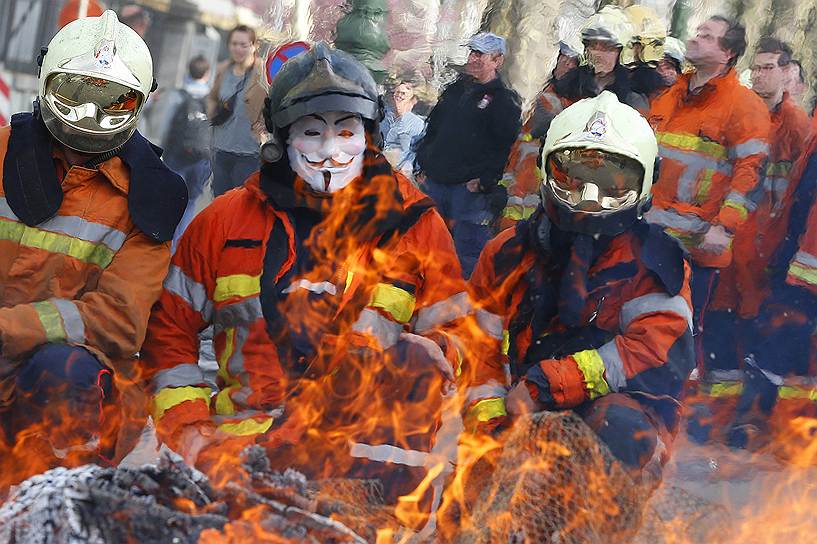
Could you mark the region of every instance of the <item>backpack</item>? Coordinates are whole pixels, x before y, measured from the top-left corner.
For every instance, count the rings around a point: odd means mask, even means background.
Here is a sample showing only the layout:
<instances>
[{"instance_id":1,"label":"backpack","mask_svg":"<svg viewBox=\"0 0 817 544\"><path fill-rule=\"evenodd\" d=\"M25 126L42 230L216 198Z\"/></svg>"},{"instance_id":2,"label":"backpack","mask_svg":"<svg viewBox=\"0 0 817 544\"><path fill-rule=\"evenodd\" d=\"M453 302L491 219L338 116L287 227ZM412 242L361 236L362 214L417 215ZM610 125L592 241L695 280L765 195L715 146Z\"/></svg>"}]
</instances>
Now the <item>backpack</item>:
<instances>
[{"instance_id":1,"label":"backpack","mask_svg":"<svg viewBox=\"0 0 817 544\"><path fill-rule=\"evenodd\" d=\"M186 161L197 161L209 157L211 153L211 128L206 111L205 97L196 98L182 88L179 92L182 100L174 112L166 139L166 150L167 154Z\"/></svg>"}]
</instances>

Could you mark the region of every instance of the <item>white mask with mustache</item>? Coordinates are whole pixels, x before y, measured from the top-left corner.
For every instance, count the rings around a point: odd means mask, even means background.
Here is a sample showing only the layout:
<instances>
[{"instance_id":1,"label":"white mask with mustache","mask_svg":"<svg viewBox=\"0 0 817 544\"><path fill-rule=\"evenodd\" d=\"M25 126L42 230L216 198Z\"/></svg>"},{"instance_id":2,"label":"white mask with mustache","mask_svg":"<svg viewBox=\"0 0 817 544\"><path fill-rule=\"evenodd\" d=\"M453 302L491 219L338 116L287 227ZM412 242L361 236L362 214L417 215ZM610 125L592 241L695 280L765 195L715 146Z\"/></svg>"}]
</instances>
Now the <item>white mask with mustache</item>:
<instances>
[{"instance_id":1,"label":"white mask with mustache","mask_svg":"<svg viewBox=\"0 0 817 544\"><path fill-rule=\"evenodd\" d=\"M366 146L365 130L362 118L357 114L346 112L322 112L301 117L290 126L287 147L288 156L292 169L315 191L333 193L345 187L362 174L363 156Z\"/></svg>"}]
</instances>

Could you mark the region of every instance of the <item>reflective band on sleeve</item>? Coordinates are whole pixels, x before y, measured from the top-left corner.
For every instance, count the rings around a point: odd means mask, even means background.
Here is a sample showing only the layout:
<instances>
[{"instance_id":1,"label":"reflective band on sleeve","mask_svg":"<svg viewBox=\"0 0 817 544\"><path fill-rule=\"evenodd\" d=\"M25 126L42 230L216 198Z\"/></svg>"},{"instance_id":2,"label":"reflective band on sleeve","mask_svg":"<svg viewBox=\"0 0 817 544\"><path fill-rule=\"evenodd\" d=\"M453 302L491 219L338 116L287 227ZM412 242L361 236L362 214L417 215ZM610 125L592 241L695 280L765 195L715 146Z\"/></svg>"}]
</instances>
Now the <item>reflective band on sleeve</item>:
<instances>
[{"instance_id":1,"label":"reflective band on sleeve","mask_svg":"<svg viewBox=\"0 0 817 544\"><path fill-rule=\"evenodd\" d=\"M489 381L481 385L468 388L466 392L466 404L471 404L480 400L491 398L505 397L507 393L507 389L501 384L494 380L489 380Z\"/></svg>"},{"instance_id":2,"label":"reflective band on sleeve","mask_svg":"<svg viewBox=\"0 0 817 544\"><path fill-rule=\"evenodd\" d=\"M50 300L56 307L62 319L64 330L66 334L66 342L77 344L82 344L86 342L85 331L85 327L78 307L73 301L55 298Z\"/></svg>"},{"instance_id":3,"label":"reflective band on sleeve","mask_svg":"<svg viewBox=\"0 0 817 544\"><path fill-rule=\"evenodd\" d=\"M691 331L692 329L692 311L688 303L683 297L679 295L672 297L665 293L651 293L628 301L622 307L620 313L620 329L623 331L637 318L642 315L659 312L670 312L675 313L685 318Z\"/></svg>"},{"instance_id":4,"label":"reflective band on sleeve","mask_svg":"<svg viewBox=\"0 0 817 544\"><path fill-rule=\"evenodd\" d=\"M380 445L372 445L361 443L352 443L350 446L350 456L357 458L362 458L377 462L397 464L414 467L424 467L429 456L428 453L415 450L409 450L386 444Z\"/></svg>"},{"instance_id":5,"label":"reflective band on sleeve","mask_svg":"<svg viewBox=\"0 0 817 544\"><path fill-rule=\"evenodd\" d=\"M158 372L151 381L151 391L159 391L166 388L175 388L189 386L202 386L205 382L204 375L198 364L191 363L187 364L180 364L174 367Z\"/></svg>"},{"instance_id":6,"label":"reflective band on sleeve","mask_svg":"<svg viewBox=\"0 0 817 544\"><path fill-rule=\"evenodd\" d=\"M465 292L460 292L444 300L418 310L414 330L417 334L422 334L432 329L464 317L471 313L472 309L468 296Z\"/></svg>"},{"instance_id":7,"label":"reflective band on sleeve","mask_svg":"<svg viewBox=\"0 0 817 544\"><path fill-rule=\"evenodd\" d=\"M186 401L190 401L203 400L209 408L211 391L209 387L191 387L169 388L163 389L156 394L153 399L153 408L152 413L154 420L158 422L162 417L166 411Z\"/></svg>"},{"instance_id":8,"label":"reflective band on sleeve","mask_svg":"<svg viewBox=\"0 0 817 544\"><path fill-rule=\"evenodd\" d=\"M807 252L801 250L797 252L795 256L794 261L799 263L810 268L817 269L817 257Z\"/></svg>"},{"instance_id":9,"label":"reflective band on sleeve","mask_svg":"<svg viewBox=\"0 0 817 544\"><path fill-rule=\"evenodd\" d=\"M757 154L769 154L769 147L767 143L758 139L752 139L732 147L729 152L729 157L732 159L739 159L748 157Z\"/></svg>"},{"instance_id":10,"label":"reflective band on sleeve","mask_svg":"<svg viewBox=\"0 0 817 544\"><path fill-rule=\"evenodd\" d=\"M724 383L702 384L699 387L699 392L710 397L732 397L741 395L743 391L743 384L739 382L722 382Z\"/></svg>"},{"instance_id":11,"label":"reflective band on sleeve","mask_svg":"<svg viewBox=\"0 0 817 544\"><path fill-rule=\"evenodd\" d=\"M8 220L0 220L0 240L7 240L17 243L22 246L38 249L48 252L66 255L86 263L96 265L104 269L112 262L115 252L102 243L96 244L66 235L47 231Z\"/></svg>"},{"instance_id":12,"label":"reflective band on sleeve","mask_svg":"<svg viewBox=\"0 0 817 544\"><path fill-rule=\"evenodd\" d=\"M361 314L352 329L356 332L367 334L377 339L383 349L387 349L395 345L398 341L403 328L401 324L388 319L377 311L367 308L361 312Z\"/></svg>"},{"instance_id":13,"label":"reflective band on sleeve","mask_svg":"<svg viewBox=\"0 0 817 544\"><path fill-rule=\"evenodd\" d=\"M597 349L604 364L605 370L604 377L611 390L615 392L619 391L626 386L626 378L623 361L619 352L617 344L614 339Z\"/></svg>"},{"instance_id":14,"label":"reflective band on sleeve","mask_svg":"<svg viewBox=\"0 0 817 544\"><path fill-rule=\"evenodd\" d=\"M216 333L231 327L244 326L248 326L263 318L263 314L259 297L253 297L244 299L232 304L226 304L215 309L213 319L214 328Z\"/></svg>"},{"instance_id":15,"label":"reflective band on sleeve","mask_svg":"<svg viewBox=\"0 0 817 544\"><path fill-rule=\"evenodd\" d=\"M216 278L216 285L213 296L214 302L221 302L236 297L246 298L247 297L259 295L260 291L260 275L256 276L252 276L243 274L224 276Z\"/></svg>"},{"instance_id":16,"label":"reflective band on sleeve","mask_svg":"<svg viewBox=\"0 0 817 544\"><path fill-rule=\"evenodd\" d=\"M778 390L778 397L781 399L804 399L812 401L817 401L817 390L810 388L806 388L794 386L787 386L783 385Z\"/></svg>"},{"instance_id":17,"label":"reflective band on sleeve","mask_svg":"<svg viewBox=\"0 0 817 544\"><path fill-rule=\"evenodd\" d=\"M337 289L335 285L330 282L326 281L315 283L303 278L288 286L283 292L283 293L287 294L295 292L298 288L306 290L318 295L328 293L333 296L337 294Z\"/></svg>"},{"instance_id":18,"label":"reflective band on sleeve","mask_svg":"<svg viewBox=\"0 0 817 544\"><path fill-rule=\"evenodd\" d=\"M590 400L606 395L610 393L610 388L604 378L605 367L604 362L597 350L586 350L572 354L573 359L575 360L584 378L585 386Z\"/></svg>"},{"instance_id":19,"label":"reflective band on sleeve","mask_svg":"<svg viewBox=\"0 0 817 544\"><path fill-rule=\"evenodd\" d=\"M409 292L394 285L385 283L378 283L373 290L369 306L375 308L379 308L387 312L397 321L401 323L408 323L414 312L416 301L415 297Z\"/></svg>"},{"instance_id":20,"label":"reflective band on sleeve","mask_svg":"<svg viewBox=\"0 0 817 544\"><path fill-rule=\"evenodd\" d=\"M255 419L251 418L235 423L225 423L218 426L216 430L235 436L245 436L261 434L269 430L274 421L272 418L267 419L263 421L258 421Z\"/></svg>"},{"instance_id":21,"label":"reflective band on sleeve","mask_svg":"<svg viewBox=\"0 0 817 544\"><path fill-rule=\"evenodd\" d=\"M183 300L195 311L201 314L204 321L209 322L212 317L212 302L208 299L207 291L204 285L195 281L188 276L177 265L171 265L163 285L167 291L174 294Z\"/></svg>"},{"instance_id":22,"label":"reflective band on sleeve","mask_svg":"<svg viewBox=\"0 0 817 544\"><path fill-rule=\"evenodd\" d=\"M485 333L498 340L503 340L503 321L502 317L482 309L477 309L476 314L477 322L479 326Z\"/></svg>"},{"instance_id":23,"label":"reflective band on sleeve","mask_svg":"<svg viewBox=\"0 0 817 544\"><path fill-rule=\"evenodd\" d=\"M793 262L789 268L788 275L789 275L809 285L817 285L817 270L809 267L806 267L799 263Z\"/></svg>"},{"instance_id":24,"label":"reflective band on sleeve","mask_svg":"<svg viewBox=\"0 0 817 544\"><path fill-rule=\"evenodd\" d=\"M504 398L493 398L480 401L469 408L466 419L473 420L480 422L486 422L498 417L502 417L507 416L507 412Z\"/></svg>"},{"instance_id":25,"label":"reflective band on sleeve","mask_svg":"<svg viewBox=\"0 0 817 544\"><path fill-rule=\"evenodd\" d=\"M735 192L730 192L725 199L723 206L726 207L732 208L738 211L744 220L748 215L749 211L753 211L755 207L753 203L743 194Z\"/></svg>"},{"instance_id":26,"label":"reflective band on sleeve","mask_svg":"<svg viewBox=\"0 0 817 544\"><path fill-rule=\"evenodd\" d=\"M672 209L660 209L653 206L645 215L645 219L650 223L659 225L663 227L685 232L700 234L705 232L711 227L710 223L693 214L682 214Z\"/></svg>"},{"instance_id":27,"label":"reflective band on sleeve","mask_svg":"<svg viewBox=\"0 0 817 544\"><path fill-rule=\"evenodd\" d=\"M34 302L32 305L38 315L41 324L45 332L46 341L51 343L62 342L66 339L66 333L63 326L60 314L55 305L49 301Z\"/></svg>"}]
</instances>

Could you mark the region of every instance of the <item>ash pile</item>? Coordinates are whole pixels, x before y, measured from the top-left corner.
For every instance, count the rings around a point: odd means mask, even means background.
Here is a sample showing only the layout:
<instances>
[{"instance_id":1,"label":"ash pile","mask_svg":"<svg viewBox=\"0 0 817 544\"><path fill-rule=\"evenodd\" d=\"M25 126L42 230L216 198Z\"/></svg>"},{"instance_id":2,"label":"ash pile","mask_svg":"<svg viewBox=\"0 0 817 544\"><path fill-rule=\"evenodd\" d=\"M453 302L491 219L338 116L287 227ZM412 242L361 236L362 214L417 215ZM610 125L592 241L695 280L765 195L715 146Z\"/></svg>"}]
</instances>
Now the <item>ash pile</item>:
<instances>
[{"instance_id":1,"label":"ash pile","mask_svg":"<svg viewBox=\"0 0 817 544\"><path fill-rule=\"evenodd\" d=\"M345 479L312 481L295 471L273 472L265 450L257 446L245 449L230 481L216 488L203 474L189 467L175 454L165 453L158 464L134 468L104 468L90 465L71 470L59 468L31 478L14 489L0 509L0 544L24 542L38 544L87 542L96 543L139 541L143 543L188 542L226 543L254 541L275 542L417 542L399 523L393 509L383 503L381 482ZM436 542L558 542L562 543L609 542L727 542L729 520L724 509L666 485L653 492L632 480L584 422L573 414L544 412L519 420L494 458L467 467L463 494L448 493L438 514Z\"/></svg>"}]
</instances>

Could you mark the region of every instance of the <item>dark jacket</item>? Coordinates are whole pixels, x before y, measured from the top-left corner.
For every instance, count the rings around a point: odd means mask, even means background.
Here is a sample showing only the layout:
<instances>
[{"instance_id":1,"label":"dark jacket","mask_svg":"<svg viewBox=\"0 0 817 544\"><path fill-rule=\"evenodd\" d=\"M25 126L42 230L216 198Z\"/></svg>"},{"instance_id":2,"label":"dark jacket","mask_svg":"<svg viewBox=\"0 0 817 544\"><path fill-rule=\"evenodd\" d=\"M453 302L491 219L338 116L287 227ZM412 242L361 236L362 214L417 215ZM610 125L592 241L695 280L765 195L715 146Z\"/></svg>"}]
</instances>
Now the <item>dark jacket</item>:
<instances>
[{"instance_id":1,"label":"dark jacket","mask_svg":"<svg viewBox=\"0 0 817 544\"><path fill-rule=\"evenodd\" d=\"M498 78L484 85L477 83L469 76L462 76L445 90L429 116L425 135L418 145L417 162L420 168L432 182L446 184L460 184L479 177L483 190L489 191L501 177L511 148L521 128L521 101L519 95L507 86Z\"/></svg>"}]
</instances>

